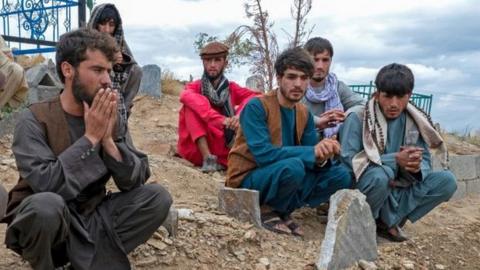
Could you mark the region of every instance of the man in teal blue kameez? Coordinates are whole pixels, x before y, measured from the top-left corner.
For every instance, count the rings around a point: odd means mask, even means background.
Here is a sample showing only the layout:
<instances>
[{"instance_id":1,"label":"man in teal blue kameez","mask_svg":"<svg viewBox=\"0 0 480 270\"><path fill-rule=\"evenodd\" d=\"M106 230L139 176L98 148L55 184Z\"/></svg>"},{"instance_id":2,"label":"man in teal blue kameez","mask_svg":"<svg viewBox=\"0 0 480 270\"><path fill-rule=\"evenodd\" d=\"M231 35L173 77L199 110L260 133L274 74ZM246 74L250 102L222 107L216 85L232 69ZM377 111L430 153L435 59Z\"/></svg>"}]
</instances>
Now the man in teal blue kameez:
<instances>
[{"instance_id":1,"label":"man in teal blue kameez","mask_svg":"<svg viewBox=\"0 0 480 270\"><path fill-rule=\"evenodd\" d=\"M440 135L433 127L428 116L409 102L414 85L414 78L410 69L404 65L396 64L390 64L380 70L375 81L377 91L362 112L349 114L340 132L341 150L341 159L351 170L357 180L356 187L367 196L367 202L370 204L373 216L377 219L378 232L392 241L402 241L407 240L401 229L407 219L414 223L442 202L449 200L457 188L454 175L448 170L433 172L429 147L436 150L444 167L446 167L447 155L446 148Z\"/></svg>"},{"instance_id":2,"label":"man in teal blue kameez","mask_svg":"<svg viewBox=\"0 0 480 270\"><path fill-rule=\"evenodd\" d=\"M240 129L228 158L227 186L259 190L263 225L268 229L281 233L303 234L302 230L293 221L290 216L294 210L306 205L315 207L322 203L326 202L333 193L340 189L351 187L352 180L346 168L341 163L331 164L331 157L339 153L340 146L337 140L329 138L318 141L314 125L313 117L305 106L300 101L304 96L309 80L313 72L313 64L307 52L299 48L284 51L278 58L275 64L279 89L270 92L260 98L252 98L243 110L240 116Z\"/></svg>"}]
</instances>

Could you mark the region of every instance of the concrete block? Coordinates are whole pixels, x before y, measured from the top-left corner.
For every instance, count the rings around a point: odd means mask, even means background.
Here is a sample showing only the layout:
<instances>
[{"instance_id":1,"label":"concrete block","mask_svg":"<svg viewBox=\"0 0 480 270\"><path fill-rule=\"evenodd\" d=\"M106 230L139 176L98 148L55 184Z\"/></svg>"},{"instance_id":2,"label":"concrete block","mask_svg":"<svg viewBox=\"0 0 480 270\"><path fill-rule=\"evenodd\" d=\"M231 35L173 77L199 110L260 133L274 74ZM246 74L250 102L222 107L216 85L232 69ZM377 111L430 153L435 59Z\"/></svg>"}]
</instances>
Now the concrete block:
<instances>
[{"instance_id":1,"label":"concrete block","mask_svg":"<svg viewBox=\"0 0 480 270\"><path fill-rule=\"evenodd\" d=\"M161 87L161 69L158 65L153 64L149 65L146 65L141 68L143 73L140 85L140 93L148 95L154 97L159 98L162 96Z\"/></svg>"},{"instance_id":2,"label":"concrete block","mask_svg":"<svg viewBox=\"0 0 480 270\"><path fill-rule=\"evenodd\" d=\"M470 195L471 194L480 194L480 178L475 179L466 181L466 193Z\"/></svg>"},{"instance_id":3,"label":"concrete block","mask_svg":"<svg viewBox=\"0 0 480 270\"><path fill-rule=\"evenodd\" d=\"M474 179L480 176L478 175L477 166L479 163L480 156L476 155L464 155L460 156L451 156L449 166L452 172L456 176L458 180L467 180Z\"/></svg>"},{"instance_id":4,"label":"concrete block","mask_svg":"<svg viewBox=\"0 0 480 270\"><path fill-rule=\"evenodd\" d=\"M261 223L260 212L259 195L258 191L246 189L223 187L221 187L219 191L219 209L224 212L228 215L233 217L243 222L249 222L253 224L258 227L262 227Z\"/></svg>"},{"instance_id":5,"label":"concrete block","mask_svg":"<svg viewBox=\"0 0 480 270\"><path fill-rule=\"evenodd\" d=\"M330 206L327 226L321 248L319 258L316 264L317 269L321 270L334 269L344 269L354 265L358 260L374 261L377 257L376 226L375 222L371 213L370 207L366 201L366 196L357 190L349 190L345 189L336 192L330 199Z\"/></svg>"},{"instance_id":6,"label":"concrete block","mask_svg":"<svg viewBox=\"0 0 480 270\"><path fill-rule=\"evenodd\" d=\"M467 192L467 190L466 181L457 179L457 189L456 191L452 197L453 200L458 199L464 198L466 196Z\"/></svg>"}]
</instances>

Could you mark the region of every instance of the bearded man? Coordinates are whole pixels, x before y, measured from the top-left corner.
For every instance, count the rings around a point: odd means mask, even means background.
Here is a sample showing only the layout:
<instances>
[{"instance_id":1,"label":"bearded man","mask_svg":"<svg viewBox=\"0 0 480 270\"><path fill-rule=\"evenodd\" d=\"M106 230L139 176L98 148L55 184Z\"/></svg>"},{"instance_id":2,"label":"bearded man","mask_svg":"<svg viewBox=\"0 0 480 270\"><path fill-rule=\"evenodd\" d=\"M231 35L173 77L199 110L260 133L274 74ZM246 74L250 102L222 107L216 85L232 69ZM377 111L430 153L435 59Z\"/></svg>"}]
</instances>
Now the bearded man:
<instances>
[{"instance_id":1,"label":"bearded man","mask_svg":"<svg viewBox=\"0 0 480 270\"><path fill-rule=\"evenodd\" d=\"M315 37L308 40L304 45L304 49L308 51L314 60L314 73L307 88L306 97L302 100L307 106L314 116L315 125L319 131L319 138L325 137L329 138L337 135L339 127L345 118L345 111L363 106L366 101L360 96L352 92L348 86L337 78L336 74L330 71L331 66L334 53L332 44L327 39L319 37Z\"/></svg>"},{"instance_id":2,"label":"bearded man","mask_svg":"<svg viewBox=\"0 0 480 270\"><path fill-rule=\"evenodd\" d=\"M229 48L224 44L219 42L211 42L203 47L200 52L204 70L202 78L186 85L180 96L180 101L183 105L179 113L179 122L177 150L180 156L197 166L201 166L202 172L211 172L224 169L227 165L227 156L234 139L236 131L239 125L238 114L246 102L252 97L259 94L251 90L240 86L234 82L228 80L224 75L224 71L227 65L227 57Z\"/></svg>"},{"instance_id":3,"label":"bearded man","mask_svg":"<svg viewBox=\"0 0 480 270\"><path fill-rule=\"evenodd\" d=\"M115 54L118 50L114 39L108 35L89 29L80 29L62 35L56 47L56 66L58 74L65 86L60 95L46 101L33 104L24 111L16 125L12 148L20 175L19 183L10 191L7 216L2 221L9 223L5 240L6 246L21 255L35 269L52 269L69 264L74 269L131 269L127 254L150 237L166 218L172 201L169 193L158 184L144 184L150 175L147 156L135 149L128 133L118 136L114 135L117 116L118 92L111 89L110 73ZM111 177L120 192L106 192L106 184ZM127 140L114 140L122 136Z\"/></svg>"},{"instance_id":4,"label":"bearded man","mask_svg":"<svg viewBox=\"0 0 480 270\"><path fill-rule=\"evenodd\" d=\"M251 99L242 111L240 118L240 128L234 145L229 155L226 186L237 188L245 188L259 191L262 223L265 228L276 232L297 235L303 235L303 229L290 217L293 211L304 206L315 207L328 201L331 195L340 189L349 188L352 182L351 176L343 165L332 162L332 157L339 154L340 146L336 139L326 138L318 142L312 115L301 101L313 72L313 64L310 57L306 51L300 48L285 50L276 60L275 67L278 90L271 91L264 96Z\"/></svg>"}]
</instances>

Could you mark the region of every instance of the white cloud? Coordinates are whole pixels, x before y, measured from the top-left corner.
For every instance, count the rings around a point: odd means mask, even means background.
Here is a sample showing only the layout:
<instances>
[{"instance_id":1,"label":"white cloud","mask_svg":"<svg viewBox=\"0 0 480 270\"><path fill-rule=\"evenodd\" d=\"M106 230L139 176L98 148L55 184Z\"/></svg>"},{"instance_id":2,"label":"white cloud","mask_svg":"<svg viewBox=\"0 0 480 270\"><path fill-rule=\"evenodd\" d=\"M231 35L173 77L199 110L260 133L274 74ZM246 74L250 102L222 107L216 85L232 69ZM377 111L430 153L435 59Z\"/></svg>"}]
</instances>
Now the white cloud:
<instances>
[{"instance_id":1,"label":"white cloud","mask_svg":"<svg viewBox=\"0 0 480 270\"><path fill-rule=\"evenodd\" d=\"M416 80L416 90L435 94L432 113L446 128L452 128L473 123L475 127L480 128L480 122L474 121L472 117L465 119L462 115L475 115L480 103L480 98L469 98L469 95L480 95L480 25L476 16L480 13L480 6L475 1L463 0L412 0L396 1L374 0L338 0L336 1L313 1L313 8L307 19L310 25L316 26L311 36L322 36L327 38L333 43L335 54L332 70L344 81L350 84L365 84L374 79L380 67L393 62L408 64L413 70ZM174 72L183 79L188 79L190 74L198 79L202 72L201 63L193 49L193 41L197 32L204 32L222 37L239 25L252 22L245 17L243 5L246 0L202 0L196 1L178 0L160 1L148 0L136 1L133 9L131 0L116 0L115 4L120 10L127 33L127 39L138 61L143 64L155 63ZM282 30L291 31L294 25L290 13L291 0L262 0L263 8L269 12L270 17L275 23L275 29L281 50L285 47L287 38ZM243 85L249 73L249 65L233 69L227 76ZM97 0L97 3L111 2L107 0Z\"/></svg>"}]
</instances>

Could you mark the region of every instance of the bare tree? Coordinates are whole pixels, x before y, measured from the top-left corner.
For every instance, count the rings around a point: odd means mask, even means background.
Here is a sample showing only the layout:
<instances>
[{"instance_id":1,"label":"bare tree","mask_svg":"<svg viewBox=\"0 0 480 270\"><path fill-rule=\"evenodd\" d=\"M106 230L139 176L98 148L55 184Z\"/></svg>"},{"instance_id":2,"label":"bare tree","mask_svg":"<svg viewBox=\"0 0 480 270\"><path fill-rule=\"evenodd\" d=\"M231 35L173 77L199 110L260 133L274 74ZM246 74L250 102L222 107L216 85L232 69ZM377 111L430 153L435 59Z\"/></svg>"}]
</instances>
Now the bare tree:
<instances>
[{"instance_id":1,"label":"bare tree","mask_svg":"<svg viewBox=\"0 0 480 270\"><path fill-rule=\"evenodd\" d=\"M309 36L313 30L314 26L307 30L305 29L307 22L306 18L312 7L312 0L294 0L293 6L291 8L291 15L295 22L295 29L293 37L285 31L289 37L289 47L294 47L301 46Z\"/></svg>"},{"instance_id":2,"label":"bare tree","mask_svg":"<svg viewBox=\"0 0 480 270\"><path fill-rule=\"evenodd\" d=\"M267 89L273 89L274 73L274 62L278 53L278 46L276 36L272 30L273 22L269 22L268 13L267 11L262 9L261 0L249 0L245 5L245 12L248 18L253 19L253 25L241 25L227 38L227 42L236 43L246 40L250 41L250 59L253 60L253 66L251 70L254 74L258 74L265 78L267 85Z\"/></svg>"},{"instance_id":3,"label":"bare tree","mask_svg":"<svg viewBox=\"0 0 480 270\"><path fill-rule=\"evenodd\" d=\"M272 29L273 27L273 22L269 21L269 15L267 11L262 8L261 0L247 0L244 5L247 18L252 19L253 25L242 25L236 28L223 42L230 46L229 65L235 65L252 64L251 73L262 76L266 82L265 89L269 90L273 89L274 75L274 62L278 54L278 46L276 36ZM293 4L291 8L292 17L295 21L295 31L293 36L284 31L289 37L289 47L301 46L309 36L314 27L306 31L306 26L307 22L306 18L312 7L312 0L293 0ZM213 40L217 40L217 36L210 36L205 33L200 33L197 37L194 45L198 51L205 43Z\"/></svg>"}]
</instances>

